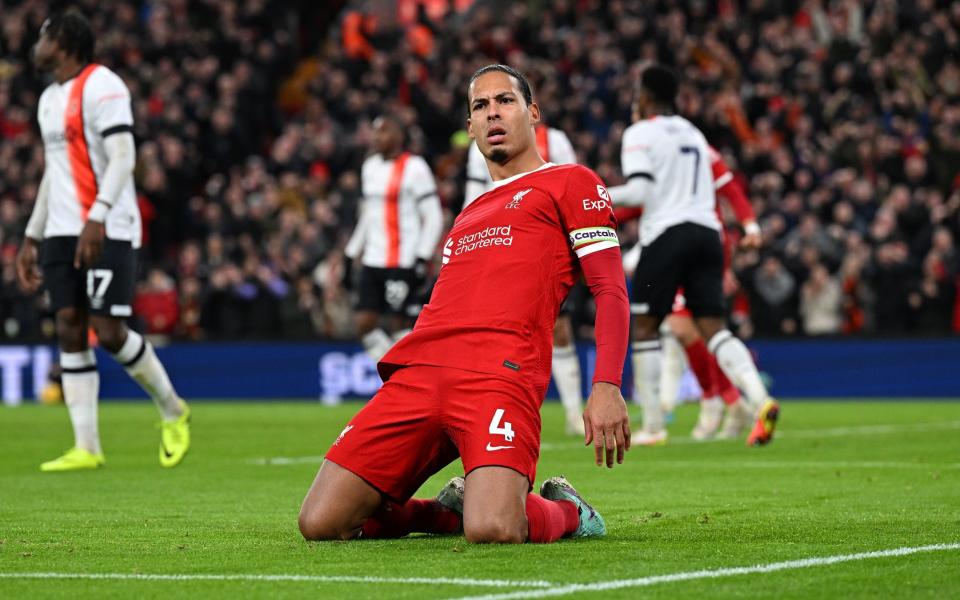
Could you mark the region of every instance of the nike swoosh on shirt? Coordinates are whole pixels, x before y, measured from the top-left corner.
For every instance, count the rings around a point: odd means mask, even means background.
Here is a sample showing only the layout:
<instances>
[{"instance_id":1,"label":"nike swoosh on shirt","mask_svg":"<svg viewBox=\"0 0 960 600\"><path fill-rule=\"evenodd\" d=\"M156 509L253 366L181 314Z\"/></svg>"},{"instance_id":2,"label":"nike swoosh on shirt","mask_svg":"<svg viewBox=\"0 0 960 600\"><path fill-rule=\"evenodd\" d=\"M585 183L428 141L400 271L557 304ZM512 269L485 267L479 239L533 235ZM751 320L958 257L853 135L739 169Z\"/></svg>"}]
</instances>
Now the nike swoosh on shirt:
<instances>
[{"instance_id":1,"label":"nike swoosh on shirt","mask_svg":"<svg viewBox=\"0 0 960 600\"><path fill-rule=\"evenodd\" d=\"M486 447L487 452L488 451L495 451L505 449L515 448L515 446L494 446L489 443L488 443Z\"/></svg>"}]
</instances>

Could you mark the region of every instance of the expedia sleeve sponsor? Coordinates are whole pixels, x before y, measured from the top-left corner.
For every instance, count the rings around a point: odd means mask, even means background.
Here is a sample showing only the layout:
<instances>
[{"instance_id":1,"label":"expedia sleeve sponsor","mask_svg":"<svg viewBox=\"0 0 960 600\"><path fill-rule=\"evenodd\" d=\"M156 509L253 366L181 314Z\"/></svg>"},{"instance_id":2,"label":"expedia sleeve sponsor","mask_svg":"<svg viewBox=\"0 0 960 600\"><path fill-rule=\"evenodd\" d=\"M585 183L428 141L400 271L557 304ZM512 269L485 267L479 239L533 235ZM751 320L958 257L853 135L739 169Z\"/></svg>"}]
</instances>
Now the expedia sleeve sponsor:
<instances>
[{"instance_id":1,"label":"expedia sleeve sponsor","mask_svg":"<svg viewBox=\"0 0 960 600\"><path fill-rule=\"evenodd\" d=\"M615 229L608 227L591 227L578 229L569 232L569 239L571 247L576 253L580 257L605 248L619 247L619 242Z\"/></svg>"}]
</instances>

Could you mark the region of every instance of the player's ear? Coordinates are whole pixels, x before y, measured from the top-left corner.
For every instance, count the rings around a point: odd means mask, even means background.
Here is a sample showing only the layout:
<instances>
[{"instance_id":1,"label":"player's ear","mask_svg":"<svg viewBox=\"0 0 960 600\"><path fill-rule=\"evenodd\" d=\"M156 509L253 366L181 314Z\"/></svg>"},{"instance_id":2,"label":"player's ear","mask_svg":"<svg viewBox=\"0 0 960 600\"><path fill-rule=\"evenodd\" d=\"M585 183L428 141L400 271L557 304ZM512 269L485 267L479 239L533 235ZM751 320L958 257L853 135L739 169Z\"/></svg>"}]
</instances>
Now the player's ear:
<instances>
[{"instance_id":1,"label":"player's ear","mask_svg":"<svg viewBox=\"0 0 960 600\"><path fill-rule=\"evenodd\" d=\"M530 122L531 126L541 123L541 115L539 107L536 102L532 102L529 106L530 118Z\"/></svg>"},{"instance_id":2,"label":"player's ear","mask_svg":"<svg viewBox=\"0 0 960 600\"><path fill-rule=\"evenodd\" d=\"M476 137L473 131L472 126L472 121L470 117L468 117L466 121L467 125L467 132L470 139L472 140L476 139Z\"/></svg>"}]
</instances>

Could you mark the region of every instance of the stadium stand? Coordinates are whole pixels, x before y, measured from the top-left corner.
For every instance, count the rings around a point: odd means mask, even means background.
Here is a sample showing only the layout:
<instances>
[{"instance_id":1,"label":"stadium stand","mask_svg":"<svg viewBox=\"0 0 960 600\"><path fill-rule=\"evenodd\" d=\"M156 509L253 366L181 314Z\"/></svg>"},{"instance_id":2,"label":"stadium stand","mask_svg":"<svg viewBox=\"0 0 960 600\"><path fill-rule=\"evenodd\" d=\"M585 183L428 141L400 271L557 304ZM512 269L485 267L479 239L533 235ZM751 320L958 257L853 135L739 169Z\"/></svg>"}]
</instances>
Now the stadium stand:
<instances>
[{"instance_id":1,"label":"stadium stand","mask_svg":"<svg viewBox=\"0 0 960 600\"><path fill-rule=\"evenodd\" d=\"M547 3L453 2L460 10L385 13L379 2L289 3L264 0L80 3L99 33L97 58L121 74L133 93L138 147L137 184L147 237L137 303L144 331L180 339L351 338L354 334L342 249L355 221L359 192L358 171L368 146L371 118L388 109L402 115L414 152L429 158L449 220L462 202L466 149L464 83L476 66L506 61L530 76L547 122L568 132L582 162L594 168L611 185L619 183L619 139L630 118L631 91L642 60L659 60L682 73L681 111L703 129L748 190L768 242L763 251L737 254L729 289L741 335L960 334L960 26L960 4L945 2L753 0L712 2L559 0ZM54 335L39 298L23 296L16 287L13 261L40 179L43 153L35 122L36 101L44 83L29 64L29 52L46 12L45 2L0 0L4 16L0 43L0 340L43 340Z\"/></svg>"}]
</instances>

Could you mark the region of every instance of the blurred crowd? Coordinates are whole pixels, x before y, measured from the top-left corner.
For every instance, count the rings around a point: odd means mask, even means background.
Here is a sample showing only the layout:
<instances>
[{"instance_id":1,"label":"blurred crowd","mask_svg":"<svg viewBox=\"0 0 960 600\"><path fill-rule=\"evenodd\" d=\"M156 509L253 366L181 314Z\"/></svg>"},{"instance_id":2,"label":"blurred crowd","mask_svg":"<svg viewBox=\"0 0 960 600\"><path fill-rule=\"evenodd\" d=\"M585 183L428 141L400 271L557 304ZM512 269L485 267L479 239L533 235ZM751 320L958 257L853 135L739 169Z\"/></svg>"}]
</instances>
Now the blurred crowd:
<instances>
[{"instance_id":1,"label":"blurred crowd","mask_svg":"<svg viewBox=\"0 0 960 600\"><path fill-rule=\"evenodd\" d=\"M610 186L620 183L620 138L631 117L632 90L644 61L666 62L682 75L680 111L702 128L747 190L767 242L761 251L736 254L726 286L741 335L946 334L960 332L960 253L960 3L942 1L766 0L558 0L550 2L438 2L385 12L383 2L330 3L305 15L304 4L265 0L171 0L80 3L97 30L97 58L120 74L133 92L138 148L136 179L147 234L135 309L145 331L183 339L353 337L350 279L342 249L355 223L360 196L359 167L369 148L372 118L388 110L406 123L411 151L424 155L433 168L448 220L455 216L462 201L467 144L465 83L476 67L504 61L529 75L546 122L567 132L582 163L595 169ZM4 16L0 43L0 337L21 339L50 337L54 332L38 298L19 294L12 263L40 181L43 154L34 115L44 80L29 64L29 51L45 15L45 2L0 0ZM589 336L589 299L580 305L581 334ZM623 239L636 240L636 223L625 223Z\"/></svg>"}]
</instances>

